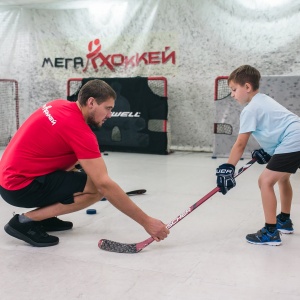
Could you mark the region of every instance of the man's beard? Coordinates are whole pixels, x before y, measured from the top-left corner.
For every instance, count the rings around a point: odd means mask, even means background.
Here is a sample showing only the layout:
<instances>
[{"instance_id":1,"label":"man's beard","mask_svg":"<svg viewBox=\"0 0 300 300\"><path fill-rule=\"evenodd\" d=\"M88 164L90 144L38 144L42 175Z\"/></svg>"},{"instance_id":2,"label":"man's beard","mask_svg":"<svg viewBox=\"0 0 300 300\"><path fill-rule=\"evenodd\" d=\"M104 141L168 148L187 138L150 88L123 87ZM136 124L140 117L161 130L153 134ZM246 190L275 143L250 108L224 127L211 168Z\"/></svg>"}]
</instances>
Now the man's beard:
<instances>
[{"instance_id":1,"label":"man's beard","mask_svg":"<svg viewBox=\"0 0 300 300\"><path fill-rule=\"evenodd\" d=\"M87 124L91 126L91 127L95 127L98 128L102 126L102 123L100 123L96 122L94 118L94 114L92 114L88 116L87 120Z\"/></svg>"}]
</instances>

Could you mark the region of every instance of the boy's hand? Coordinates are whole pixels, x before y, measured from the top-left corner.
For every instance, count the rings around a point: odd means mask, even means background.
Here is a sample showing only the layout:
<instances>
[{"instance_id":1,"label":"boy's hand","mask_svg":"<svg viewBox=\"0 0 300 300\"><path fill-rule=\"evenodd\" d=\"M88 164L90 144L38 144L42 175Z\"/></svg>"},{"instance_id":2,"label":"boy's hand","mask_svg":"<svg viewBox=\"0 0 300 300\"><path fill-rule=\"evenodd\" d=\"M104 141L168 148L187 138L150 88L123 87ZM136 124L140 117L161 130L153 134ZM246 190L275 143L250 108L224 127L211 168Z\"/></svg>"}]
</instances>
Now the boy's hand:
<instances>
[{"instance_id":1,"label":"boy's hand","mask_svg":"<svg viewBox=\"0 0 300 300\"><path fill-rule=\"evenodd\" d=\"M219 166L216 170L217 181L217 185L220 189L220 192L224 195L232 188L236 185L235 179L234 178L235 170L235 166L231 164L227 164L227 163Z\"/></svg>"},{"instance_id":2,"label":"boy's hand","mask_svg":"<svg viewBox=\"0 0 300 300\"><path fill-rule=\"evenodd\" d=\"M252 154L252 158L255 158L259 164L264 164L268 163L271 158L271 156L262 149L257 149L259 150L255 150L250 154Z\"/></svg>"}]
</instances>

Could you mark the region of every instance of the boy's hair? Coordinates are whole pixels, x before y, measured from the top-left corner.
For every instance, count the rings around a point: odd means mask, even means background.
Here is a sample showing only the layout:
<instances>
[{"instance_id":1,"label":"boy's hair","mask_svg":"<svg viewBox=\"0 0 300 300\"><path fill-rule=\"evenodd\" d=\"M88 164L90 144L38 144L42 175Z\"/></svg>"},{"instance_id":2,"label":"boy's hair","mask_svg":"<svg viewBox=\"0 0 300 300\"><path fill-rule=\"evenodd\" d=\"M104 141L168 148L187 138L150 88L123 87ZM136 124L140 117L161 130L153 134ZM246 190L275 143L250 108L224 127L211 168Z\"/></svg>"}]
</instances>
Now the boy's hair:
<instances>
[{"instance_id":1,"label":"boy's hair","mask_svg":"<svg viewBox=\"0 0 300 300\"><path fill-rule=\"evenodd\" d=\"M84 84L79 93L78 98L79 103L83 106L85 106L88 99L91 97L95 98L97 104L104 102L110 98L116 99L116 94L114 90L105 82L101 80L97 79L93 79Z\"/></svg>"},{"instance_id":2,"label":"boy's hair","mask_svg":"<svg viewBox=\"0 0 300 300\"><path fill-rule=\"evenodd\" d=\"M232 81L242 86L246 84L246 83L250 83L254 91L258 90L259 88L259 84L261 77L260 72L256 69L253 67L249 65L242 65L231 73L228 79L228 84Z\"/></svg>"}]
</instances>

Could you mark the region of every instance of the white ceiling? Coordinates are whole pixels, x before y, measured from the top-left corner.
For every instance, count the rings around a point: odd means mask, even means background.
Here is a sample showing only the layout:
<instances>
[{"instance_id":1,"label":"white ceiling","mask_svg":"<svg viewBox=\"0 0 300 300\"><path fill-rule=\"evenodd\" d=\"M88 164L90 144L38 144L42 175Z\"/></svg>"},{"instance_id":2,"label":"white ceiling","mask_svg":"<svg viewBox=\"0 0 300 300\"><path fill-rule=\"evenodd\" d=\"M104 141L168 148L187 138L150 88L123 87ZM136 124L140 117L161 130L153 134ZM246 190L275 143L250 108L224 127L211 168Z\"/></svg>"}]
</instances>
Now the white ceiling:
<instances>
[{"instance_id":1,"label":"white ceiling","mask_svg":"<svg viewBox=\"0 0 300 300\"><path fill-rule=\"evenodd\" d=\"M56 2L58 1L48 0L6 0L4 1L0 1L0 5L21 5L36 4L51 3ZM60 1L63 2L65 1Z\"/></svg>"},{"instance_id":2,"label":"white ceiling","mask_svg":"<svg viewBox=\"0 0 300 300\"><path fill-rule=\"evenodd\" d=\"M0 0L0 6L11 6L32 7L36 7L43 8L43 7L47 8L48 6L60 8L66 8L64 7L75 8L86 7L88 3L95 2L97 1L93 0L44 0ZM98 0L97 2L101 2L101 0L100 1Z\"/></svg>"}]
</instances>

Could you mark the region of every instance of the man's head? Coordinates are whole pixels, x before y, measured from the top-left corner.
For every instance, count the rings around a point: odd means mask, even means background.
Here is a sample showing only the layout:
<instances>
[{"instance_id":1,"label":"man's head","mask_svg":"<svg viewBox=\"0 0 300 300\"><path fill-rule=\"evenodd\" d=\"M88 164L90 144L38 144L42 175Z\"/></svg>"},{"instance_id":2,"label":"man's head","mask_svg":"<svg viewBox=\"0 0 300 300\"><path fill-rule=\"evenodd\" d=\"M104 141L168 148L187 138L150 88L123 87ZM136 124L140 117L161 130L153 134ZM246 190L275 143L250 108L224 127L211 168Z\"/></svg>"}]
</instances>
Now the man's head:
<instances>
[{"instance_id":1,"label":"man's head","mask_svg":"<svg viewBox=\"0 0 300 300\"><path fill-rule=\"evenodd\" d=\"M100 127L107 119L111 117L111 112L115 104L116 94L112 88L108 84L101 80L95 79L87 82L81 89L78 96L78 102L81 109L84 117L87 123L93 126Z\"/></svg>"},{"instance_id":2,"label":"man's head","mask_svg":"<svg viewBox=\"0 0 300 300\"><path fill-rule=\"evenodd\" d=\"M101 80L97 79L95 79L87 82L80 90L78 97L78 101L79 103L82 107L87 105L87 102L90 97L94 98L98 105L110 98L116 99L116 94L114 90L105 82Z\"/></svg>"},{"instance_id":3,"label":"man's head","mask_svg":"<svg viewBox=\"0 0 300 300\"><path fill-rule=\"evenodd\" d=\"M243 86L247 83L251 85L254 92L255 91L259 89L259 84L261 76L259 71L253 67L249 65L242 65L231 73L228 79L228 86L232 80L235 84L242 86Z\"/></svg>"}]
</instances>

